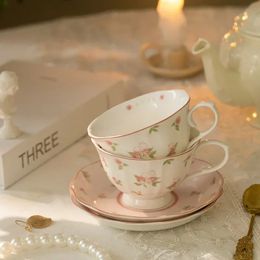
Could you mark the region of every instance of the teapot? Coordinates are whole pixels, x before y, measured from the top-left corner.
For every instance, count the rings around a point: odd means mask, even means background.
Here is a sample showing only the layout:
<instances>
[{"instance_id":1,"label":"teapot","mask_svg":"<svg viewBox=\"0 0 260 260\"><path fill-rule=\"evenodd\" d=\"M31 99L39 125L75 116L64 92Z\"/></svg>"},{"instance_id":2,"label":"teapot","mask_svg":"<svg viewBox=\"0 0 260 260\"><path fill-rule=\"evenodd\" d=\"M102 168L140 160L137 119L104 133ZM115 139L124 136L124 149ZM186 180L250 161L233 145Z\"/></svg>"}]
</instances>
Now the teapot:
<instances>
[{"instance_id":1,"label":"teapot","mask_svg":"<svg viewBox=\"0 0 260 260\"><path fill-rule=\"evenodd\" d=\"M194 45L191 52L195 55L201 55L203 63L206 79L209 86L215 95L223 102L231 105L244 106L256 106L256 112L252 114L251 123L260 128L260 0L252 4L241 14L234 18L234 22L230 31L225 34L219 47L213 46L205 39L200 38Z\"/></svg>"}]
</instances>

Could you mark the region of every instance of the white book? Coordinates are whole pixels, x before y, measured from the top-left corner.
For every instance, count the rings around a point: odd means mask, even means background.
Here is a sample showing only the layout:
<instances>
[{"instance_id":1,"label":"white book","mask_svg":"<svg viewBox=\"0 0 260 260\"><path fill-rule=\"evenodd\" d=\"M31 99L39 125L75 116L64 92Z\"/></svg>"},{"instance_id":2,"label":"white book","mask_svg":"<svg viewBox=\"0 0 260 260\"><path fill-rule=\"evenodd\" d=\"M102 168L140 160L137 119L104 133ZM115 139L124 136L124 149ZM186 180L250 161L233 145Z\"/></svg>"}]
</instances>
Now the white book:
<instances>
[{"instance_id":1,"label":"white book","mask_svg":"<svg viewBox=\"0 0 260 260\"><path fill-rule=\"evenodd\" d=\"M6 188L61 151L74 142L87 134L87 127L90 121L110 107L119 103L125 100L125 96L127 84L127 76L117 73L95 73L50 67L42 65L25 62L13 61L1 67L1 71L8 70L16 72L18 77L20 89L17 93L16 98L17 110L14 116L14 123L23 131L23 135L14 140L0 140L0 189ZM0 128L3 123L0 118Z\"/></svg>"}]
</instances>

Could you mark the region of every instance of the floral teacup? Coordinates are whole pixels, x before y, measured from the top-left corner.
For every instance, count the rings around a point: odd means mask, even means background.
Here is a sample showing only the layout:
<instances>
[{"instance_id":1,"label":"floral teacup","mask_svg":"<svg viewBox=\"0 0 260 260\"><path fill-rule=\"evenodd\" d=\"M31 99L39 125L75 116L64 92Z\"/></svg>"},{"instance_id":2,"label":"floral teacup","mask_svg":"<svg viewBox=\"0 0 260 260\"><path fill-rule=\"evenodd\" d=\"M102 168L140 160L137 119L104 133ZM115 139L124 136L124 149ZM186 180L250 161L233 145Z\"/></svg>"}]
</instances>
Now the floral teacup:
<instances>
[{"instance_id":1,"label":"floral teacup","mask_svg":"<svg viewBox=\"0 0 260 260\"><path fill-rule=\"evenodd\" d=\"M190 99L188 94L183 90L167 90L149 93L120 104L114 107L97 117L88 127L88 133L94 143L109 152L116 154L138 159L155 159L167 157L182 152L187 148L211 132L216 127L218 120L218 114L212 102L201 102L194 106L189 112L189 103ZM196 139L189 143L190 131L190 127L197 127L192 118L193 112L202 106L213 111L214 117L212 125L206 130L200 133Z\"/></svg>"},{"instance_id":2,"label":"floral teacup","mask_svg":"<svg viewBox=\"0 0 260 260\"><path fill-rule=\"evenodd\" d=\"M196 176L212 173L223 167L227 161L229 156L228 151L228 147L224 144L218 141L211 140L209 141L199 141L183 153L162 159L147 160L130 158L113 154L104 150L96 145L102 165L110 181L122 192L122 196L120 196L120 201L123 205L134 209L147 210L156 210L164 208L172 204L175 198L172 192L178 184L187 178L192 178ZM191 173L190 169L193 159L200 147L212 145L217 146L223 149L224 157L220 163L205 169L201 169L196 172Z\"/></svg>"}]
</instances>

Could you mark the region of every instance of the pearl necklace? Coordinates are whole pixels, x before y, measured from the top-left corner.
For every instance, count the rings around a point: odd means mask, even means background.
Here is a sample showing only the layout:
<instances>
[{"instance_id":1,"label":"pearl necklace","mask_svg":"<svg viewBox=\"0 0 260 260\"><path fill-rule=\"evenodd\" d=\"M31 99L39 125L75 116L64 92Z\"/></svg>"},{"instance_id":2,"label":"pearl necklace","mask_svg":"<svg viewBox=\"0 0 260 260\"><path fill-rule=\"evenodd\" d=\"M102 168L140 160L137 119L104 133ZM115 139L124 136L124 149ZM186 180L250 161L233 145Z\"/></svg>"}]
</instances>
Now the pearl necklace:
<instances>
[{"instance_id":1,"label":"pearl necklace","mask_svg":"<svg viewBox=\"0 0 260 260\"><path fill-rule=\"evenodd\" d=\"M68 247L74 250L78 250L82 253L84 253L92 256L99 260L112 260L108 252L87 240L85 239L81 239L74 235L67 236L63 234L58 234L50 235L52 234L34 235L30 234L24 238L19 237L11 240L12 241L7 241L0 244L0 259L5 259L14 255L18 255L20 252L28 250L34 250L38 248L42 248L59 247L61 248Z\"/></svg>"}]
</instances>

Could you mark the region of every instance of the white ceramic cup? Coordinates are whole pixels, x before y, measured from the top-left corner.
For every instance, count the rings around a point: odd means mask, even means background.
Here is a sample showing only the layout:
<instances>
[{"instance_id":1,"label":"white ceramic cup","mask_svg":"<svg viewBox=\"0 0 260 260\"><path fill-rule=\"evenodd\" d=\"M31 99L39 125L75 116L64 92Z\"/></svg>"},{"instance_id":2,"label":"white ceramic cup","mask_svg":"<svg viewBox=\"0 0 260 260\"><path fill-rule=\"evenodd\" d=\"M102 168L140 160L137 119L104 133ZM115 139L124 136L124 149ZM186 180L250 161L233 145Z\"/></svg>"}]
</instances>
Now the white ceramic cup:
<instances>
[{"instance_id":1,"label":"white ceramic cup","mask_svg":"<svg viewBox=\"0 0 260 260\"><path fill-rule=\"evenodd\" d=\"M201 102L189 110L189 106L190 96L183 90L166 90L162 91L153 92L143 95L120 104L110 109L92 121L88 128L88 133L94 143L107 151L115 154L122 155L133 158L146 159L155 159L162 158L182 152L188 147L207 135L216 127L218 120L218 114L213 102ZM201 132L193 142L189 144L190 130L191 127L197 127L192 118L193 112L200 108L205 108L211 110L214 116L212 125L206 130Z\"/></svg>"},{"instance_id":2,"label":"white ceramic cup","mask_svg":"<svg viewBox=\"0 0 260 260\"><path fill-rule=\"evenodd\" d=\"M122 192L122 196L120 196L120 201L124 206L135 209L146 210L157 210L170 206L174 199L174 195L171 193L180 182L187 178L192 178L200 175L209 174L218 170L223 167L229 158L228 147L224 144L218 141L210 140L211 141L203 140L196 143L184 152L177 155L162 159L147 160L130 158L113 154L106 151L96 145L99 156L104 169L110 181ZM213 166L190 173L190 167L192 162L199 149L204 146L211 146L213 145L222 148L224 152L224 157L220 162Z\"/></svg>"}]
</instances>

